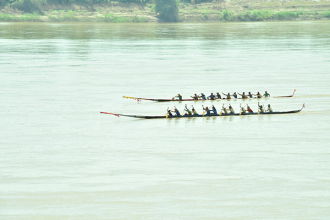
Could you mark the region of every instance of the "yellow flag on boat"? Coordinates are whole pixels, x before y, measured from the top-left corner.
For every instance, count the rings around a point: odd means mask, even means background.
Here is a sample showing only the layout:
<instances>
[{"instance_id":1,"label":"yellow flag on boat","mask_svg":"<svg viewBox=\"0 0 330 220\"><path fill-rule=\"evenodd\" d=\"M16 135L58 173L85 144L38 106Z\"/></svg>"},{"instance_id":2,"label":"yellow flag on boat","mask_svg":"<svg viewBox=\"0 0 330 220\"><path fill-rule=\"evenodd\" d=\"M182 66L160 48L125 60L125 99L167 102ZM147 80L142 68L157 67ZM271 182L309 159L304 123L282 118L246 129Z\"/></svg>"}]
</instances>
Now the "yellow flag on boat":
<instances>
[{"instance_id":1,"label":"yellow flag on boat","mask_svg":"<svg viewBox=\"0 0 330 220\"><path fill-rule=\"evenodd\" d=\"M168 114L169 113L165 114L166 118L168 118Z\"/></svg>"},{"instance_id":2,"label":"yellow flag on boat","mask_svg":"<svg viewBox=\"0 0 330 220\"><path fill-rule=\"evenodd\" d=\"M221 116L222 115L222 111L220 111L219 115Z\"/></svg>"},{"instance_id":3,"label":"yellow flag on boat","mask_svg":"<svg viewBox=\"0 0 330 220\"><path fill-rule=\"evenodd\" d=\"M135 97L122 96L124 97L122 98L131 99L135 99Z\"/></svg>"},{"instance_id":4,"label":"yellow flag on boat","mask_svg":"<svg viewBox=\"0 0 330 220\"><path fill-rule=\"evenodd\" d=\"M258 110L258 115L260 112L260 110Z\"/></svg>"},{"instance_id":5,"label":"yellow flag on boat","mask_svg":"<svg viewBox=\"0 0 330 220\"><path fill-rule=\"evenodd\" d=\"M205 113L205 112L204 110L203 113L203 117Z\"/></svg>"},{"instance_id":6,"label":"yellow flag on boat","mask_svg":"<svg viewBox=\"0 0 330 220\"><path fill-rule=\"evenodd\" d=\"M241 114L241 110L239 114L240 116Z\"/></svg>"}]
</instances>

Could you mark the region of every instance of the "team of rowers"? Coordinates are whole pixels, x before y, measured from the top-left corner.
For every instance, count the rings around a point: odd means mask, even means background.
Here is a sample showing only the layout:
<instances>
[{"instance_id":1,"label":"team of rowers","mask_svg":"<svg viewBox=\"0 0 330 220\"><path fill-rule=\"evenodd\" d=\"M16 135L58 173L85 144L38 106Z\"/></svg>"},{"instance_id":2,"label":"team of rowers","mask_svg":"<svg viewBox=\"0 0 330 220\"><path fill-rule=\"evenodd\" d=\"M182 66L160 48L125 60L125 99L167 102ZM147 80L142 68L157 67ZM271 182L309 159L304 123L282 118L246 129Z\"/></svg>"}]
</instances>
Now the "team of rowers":
<instances>
[{"instance_id":1,"label":"team of rowers","mask_svg":"<svg viewBox=\"0 0 330 220\"><path fill-rule=\"evenodd\" d=\"M168 107L167 112L167 117L175 116L192 115L199 115L195 109L193 105L189 108L188 108L186 103L184 110L184 113L181 115L179 111L175 106L170 110ZM218 115L217 109L216 109L214 105L213 105L210 107L205 107L202 105L204 111L203 115ZM229 103L228 109L223 105L221 110L219 114L220 116L222 113L227 114L235 114L235 112L232 106ZM270 104L268 104L268 108L266 110L263 105L259 105L259 102L258 104L258 113L261 112L261 113L268 112L273 112L272 108L271 108ZM244 107L240 106L240 114L241 112L246 113L253 113L253 111L248 104L247 106L246 109ZM173 111L175 114L174 116L172 113ZM174 107L174 110L172 110L173 109Z\"/></svg>"},{"instance_id":2,"label":"team of rowers","mask_svg":"<svg viewBox=\"0 0 330 220\"><path fill-rule=\"evenodd\" d=\"M222 93L225 97L225 99L231 99L233 95L234 98L238 98L238 95L240 95L242 99L255 98L270 97L270 95L266 90L264 95L261 95L258 91L257 94L253 94L250 92L247 94L246 95L244 91L242 94L234 92L233 94L227 93L229 94ZM214 96L213 92L212 94L206 97L204 93L199 94L201 95L193 94L195 95L190 97L194 100L199 100L199 99L203 100L207 100L207 99L211 100L222 99L221 95L218 91ZM173 99L177 97L180 100L182 100L182 96L179 94L178 95L173 98ZM256 97L253 97L254 96Z\"/></svg>"}]
</instances>

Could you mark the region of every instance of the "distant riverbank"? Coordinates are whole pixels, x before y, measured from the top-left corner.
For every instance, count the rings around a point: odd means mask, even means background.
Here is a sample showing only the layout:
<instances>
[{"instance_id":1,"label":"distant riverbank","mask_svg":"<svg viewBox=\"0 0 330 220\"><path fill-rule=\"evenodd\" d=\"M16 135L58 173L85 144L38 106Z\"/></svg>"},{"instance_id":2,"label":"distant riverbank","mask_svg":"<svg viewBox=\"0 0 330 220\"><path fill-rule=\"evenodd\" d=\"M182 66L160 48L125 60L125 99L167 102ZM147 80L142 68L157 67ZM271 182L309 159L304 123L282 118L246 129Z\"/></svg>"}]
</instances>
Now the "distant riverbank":
<instances>
[{"instance_id":1,"label":"distant riverbank","mask_svg":"<svg viewBox=\"0 0 330 220\"><path fill-rule=\"evenodd\" d=\"M264 2L256 1L247 1L235 0L237 1L223 2L215 1L212 3L203 3L199 4L183 3L179 3L179 14L181 22L220 22L243 21L262 21L285 20L305 20L330 19L330 1L285 1L287 2L271 1ZM158 18L158 14L154 11L154 4L147 3L143 4L131 3L121 3L111 2L109 3L104 3L88 5L70 4L52 4L40 5L37 10L27 13L10 5L0 7L0 21L5 22L19 22L23 21L34 22L104 22L117 23L140 22L163 22Z\"/></svg>"}]
</instances>

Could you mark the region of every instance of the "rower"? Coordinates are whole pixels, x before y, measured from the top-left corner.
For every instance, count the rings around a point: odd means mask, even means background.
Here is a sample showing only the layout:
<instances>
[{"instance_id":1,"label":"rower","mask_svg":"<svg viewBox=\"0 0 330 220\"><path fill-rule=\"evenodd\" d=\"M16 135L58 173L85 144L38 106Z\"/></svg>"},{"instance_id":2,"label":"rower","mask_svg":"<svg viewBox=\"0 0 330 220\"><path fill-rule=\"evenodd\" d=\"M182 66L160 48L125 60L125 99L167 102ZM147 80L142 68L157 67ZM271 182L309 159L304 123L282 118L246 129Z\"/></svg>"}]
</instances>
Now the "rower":
<instances>
[{"instance_id":1,"label":"rower","mask_svg":"<svg viewBox=\"0 0 330 220\"><path fill-rule=\"evenodd\" d=\"M213 104L212 107L213 114L217 114L217 111L215 107L214 106Z\"/></svg>"},{"instance_id":2,"label":"rower","mask_svg":"<svg viewBox=\"0 0 330 220\"><path fill-rule=\"evenodd\" d=\"M174 106L174 111L171 111L176 113L176 116L180 117L181 115L178 109Z\"/></svg>"},{"instance_id":3,"label":"rower","mask_svg":"<svg viewBox=\"0 0 330 220\"><path fill-rule=\"evenodd\" d=\"M249 91L248 96L249 98L253 98L253 94L250 92Z\"/></svg>"},{"instance_id":4,"label":"rower","mask_svg":"<svg viewBox=\"0 0 330 220\"><path fill-rule=\"evenodd\" d=\"M272 108L271 107L269 103L268 106L268 110L267 108L268 112L273 112Z\"/></svg>"},{"instance_id":5,"label":"rower","mask_svg":"<svg viewBox=\"0 0 330 220\"><path fill-rule=\"evenodd\" d=\"M193 94L195 95L190 97L194 99L192 100L198 100L198 95L197 94Z\"/></svg>"},{"instance_id":6,"label":"rower","mask_svg":"<svg viewBox=\"0 0 330 220\"><path fill-rule=\"evenodd\" d=\"M242 99L247 99L249 97L245 95L245 92L242 93L244 94L237 93L242 96Z\"/></svg>"},{"instance_id":7,"label":"rower","mask_svg":"<svg viewBox=\"0 0 330 220\"><path fill-rule=\"evenodd\" d=\"M203 104L202 107L203 105L203 109L206 113L206 115L210 115L210 111L208 107L206 107L204 108Z\"/></svg>"},{"instance_id":8,"label":"rower","mask_svg":"<svg viewBox=\"0 0 330 220\"><path fill-rule=\"evenodd\" d=\"M205 93L201 93L201 95L200 95L203 100L206 100L206 98L204 94Z\"/></svg>"},{"instance_id":9,"label":"rower","mask_svg":"<svg viewBox=\"0 0 330 220\"><path fill-rule=\"evenodd\" d=\"M259 90L256 95L258 99L259 98L262 98L262 96L259 92Z\"/></svg>"},{"instance_id":10,"label":"rower","mask_svg":"<svg viewBox=\"0 0 330 220\"><path fill-rule=\"evenodd\" d=\"M172 117L173 116L170 109L169 108L168 106L167 113L167 117Z\"/></svg>"},{"instance_id":11,"label":"rower","mask_svg":"<svg viewBox=\"0 0 330 220\"><path fill-rule=\"evenodd\" d=\"M251 106L247 105L247 110L249 113L253 113L253 110L249 107Z\"/></svg>"},{"instance_id":12,"label":"rower","mask_svg":"<svg viewBox=\"0 0 330 220\"><path fill-rule=\"evenodd\" d=\"M259 103L258 101L259 111L262 113L264 113L264 109L263 105L259 105Z\"/></svg>"},{"instance_id":13,"label":"rower","mask_svg":"<svg viewBox=\"0 0 330 220\"><path fill-rule=\"evenodd\" d=\"M224 94L227 98L225 99L231 99L231 96L229 92L227 95L223 93L223 96Z\"/></svg>"},{"instance_id":14,"label":"rower","mask_svg":"<svg viewBox=\"0 0 330 220\"><path fill-rule=\"evenodd\" d=\"M191 110L193 115L198 115L198 114L194 108L192 104L192 109Z\"/></svg>"},{"instance_id":15,"label":"rower","mask_svg":"<svg viewBox=\"0 0 330 220\"><path fill-rule=\"evenodd\" d=\"M179 98L180 101L182 101L182 97L179 93L178 95L174 97L175 99L175 97Z\"/></svg>"},{"instance_id":16,"label":"rower","mask_svg":"<svg viewBox=\"0 0 330 220\"><path fill-rule=\"evenodd\" d=\"M263 96L267 98L268 97L270 97L270 95L266 90L265 93Z\"/></svg>"},{"instance_id":17,"label":"rower","mask_svg":"<svg viewBox=\"0 0 330 220\"><path fill-rule=\"evenodd\" d=\"M235 91L234 94L231 96L234 96L234 98L237 98L237 93Z\"/></svg>"},{"instance_id":18,"label":"rower","mask_svg":"<svg viewBox=\"0 0 330 220\"><path fill-rule=\"evenodd\" d=\"M223 103L222 110L225 114L229 114L228 113L226 108Z\"/></svg>"},{"instance_id":19,"label":"rower","mask_svg":"<svg viewBox=\"0 0 330 220\"><path fill-rule=\"evenodd\" d=\"M229 104L229 109L231 113L231 114L235 114L235 112L232 106Z\"/></svg>"},{"instance_id":20,"label":"rower","mask_svg":"<svg viewBox=\"0 0 330 220\"><path fill-rule=\"evenodd\" d=\"M216 97L216 98L221 99L221 94L220 96L219 92L217 92Z\"/></svg>"},{"instance_id":21,"label":"rower","mask_svg":"<svg viewBox=\"0 0 330 220\"><path fill-rule=\"evenodd\" d=\"M246 113L246 110L244 108L244 106L243 108L240 104L241 112Z\"/></svg>"},{"instance_id":22,"label":"rower","mask_svg":"<svg viewBox=\"0 0 330 220\"><path fill-rule=\"evenodd\" d=\"M192 115L192 113L187 106L187 105L186 103L184 110L186 112L185 115Z\"/></svg>"},{"instance_id":23,"label":"rower","mask_svg":"<svg viewBox=\"0 0 330 220\"><path fill-rule=\"evenodd\" d=\"M215 94L214 96L212 92L210 96L207 97L211 100L215 100Z\"/></svg>"}]
</instances>

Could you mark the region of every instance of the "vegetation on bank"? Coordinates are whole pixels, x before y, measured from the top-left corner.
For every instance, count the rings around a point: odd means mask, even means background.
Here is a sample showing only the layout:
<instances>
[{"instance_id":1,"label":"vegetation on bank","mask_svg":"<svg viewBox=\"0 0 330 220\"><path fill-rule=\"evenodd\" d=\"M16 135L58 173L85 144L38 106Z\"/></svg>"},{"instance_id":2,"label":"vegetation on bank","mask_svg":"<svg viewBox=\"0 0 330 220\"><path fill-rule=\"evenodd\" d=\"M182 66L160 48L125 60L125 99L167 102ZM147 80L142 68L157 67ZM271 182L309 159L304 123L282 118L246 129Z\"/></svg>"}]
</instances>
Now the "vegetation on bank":
<instances>
[{"instance_id":1,"label":"vegetation on bank","mask_svg":"<svg viewBox=\"0 0 330 220\"><path fill-rule=\"evenodd\" d=\"M330 18L330 11L326 11L321 13L312 11L311 12L305 11L286 11L276 12L268 10L257 10L245 11L237 13L236 14L232 11L222 10L224 11L219 12L215 14L215 18L220 21L261 21L282 20L286 20L303 19L312 17L316 19L326 18ZM209 20L208 15L213 14L214 16L214 12L210 13L205 12L201 14L201 18L207 20L208 18Z\"/></svg>"},{"instance_id":2,"label":"vegetation on bank","mask_svg":"<svg viewBox=\"0 0 330 220\"><path fill-rule=\"evenodd\" d=\"M169 22L175 22L179 21L179 9L177 4L177 0L155 0L155 11L159 13L159 17L163 20Z\"/></svg>"},{"instance_id":3,"label":"vegetation on bank","mask_svg":"<svg viewBox=\"0 0 330 220\"><path fill-rule=\"evenodd\" d=\"M120 23L138 23L147 22L147 19L144 17L133 16L129 17L123 16L123 17L112 15L114 14L105 14L102 16L91 17L87 17L81 16L83 17L76 16L74 12L72 11L67 11L69 12L54 13L57 15L48 15L47 17L48 21L55 22L97 22ZM32 22L41 22L45 20L39 14L35 12L36 13L29 13L18 16L6 14L0 14L0 21L19 22L27 21Z\"/></svg>"},{"instance_id":4,"label":"vegetation on bank","mask_svg":"<svg viewBox=\"0 0 330 220\"><path fill-rule=\"evenodd\" d=\"M40 20L40 16L39 14L35 12L36 13L30 13L24 14L20 16L18 16L7 14L0 14L0 21L6 21L17 22L24 21L37 22L42 20Z\"/></svg>"},{"instance_id":5,"label":"vegetation on bank","mask_svg":"<svg viewBox=\"0 0 330 220\"><path fill-rule=\"evenodd\" d=\"M292 0L287 0L286 5L283 3L280 10L279 2L275 1L261 3L259 0L252 0L247 2L242 0L234 0L227 2L224 0L0 0L0 21L40 21L63 22L107 22L116 23L139 22L157 21L157 17L161 21L171 22L184 21L223 21L227 22L234 21L257 21L315 19L330 18L330 4L321 0L318 3L307 3L307 0L298 1ZM309 7L313 4L317 7ZM258 10L252 9L257 7Z\"/></svg>"},{"instance_id":6,"label":"vegetation on bank","mask_svg":"<svg viewBox=\"0 0 330 220\"><path fill-rule=\"evenodd\" d=\"M289 20L301 18L302 19L308 17L313 16L320 19L323 18L330 18L330 11L326 11L322 13L309 12L297 11L287 12L289 11L278 12L258 10L246 11L235 14L231 11L224 10L215 14L216 20L221 21L225 21L229 22L236 21L259 21L282 20ZM101 16L89 17L83 16L79 16L79 12L70 11L53 11L52 15L47 16L48 21L55 22L98 22L121 23L137 23L146 22L149 20L145 17L133 16L130 17L126 16L121 17L113 14L105 14ZM44 21L45 19L40 15L36 12L32 13L28 13L18 16L7 14L0 14L0 21L19 22L28 21L33 22ZM211 14L204 12L201 16L201 18L207 20ZM214 15L213 11L211 15Z\"/></svg>"}]
</instances>

